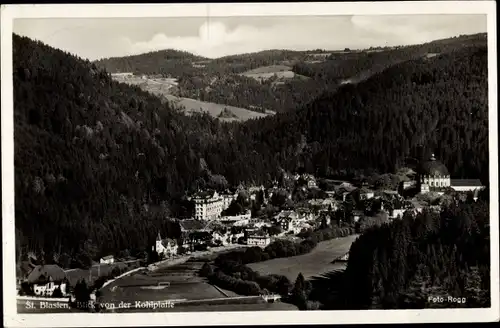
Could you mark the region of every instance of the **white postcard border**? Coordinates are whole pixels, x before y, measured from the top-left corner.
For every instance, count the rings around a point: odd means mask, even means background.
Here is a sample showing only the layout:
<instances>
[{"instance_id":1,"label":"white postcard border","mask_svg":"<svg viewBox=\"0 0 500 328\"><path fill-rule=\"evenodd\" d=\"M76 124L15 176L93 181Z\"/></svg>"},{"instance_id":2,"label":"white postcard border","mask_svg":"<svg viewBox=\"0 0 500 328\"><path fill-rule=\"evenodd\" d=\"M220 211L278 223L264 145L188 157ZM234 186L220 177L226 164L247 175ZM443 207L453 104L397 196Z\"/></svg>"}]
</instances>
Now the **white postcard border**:
<instances>
[{"instance_id":1,"label":"white postcard border","mask_svg":"<svg viewBox=\"0 0 500 328\"><path fill-rule=\"evenodd\" d=\"M497 321L500 317L499 291L499 242L498 203L494 201L498 196L497 74L496 21L495 1L415 1L409 2L308 3L194 4L177 4L75 5L1 5L1 54L2 154L2 203L3 277L4 325L10 327L36 326L41 327L54 327L80 325L97 326L208 325L317 324L346 323L400 323ZM346 15L350 14L366 15L463 14L486 14L488 30L489 108L490 184L491 248L491 289L492 297L490 309L436 309L414 310L328 311L291 311L172 313L72 314L17 314L15 285L14 192L13 93L12 68L12 19L17 18L84 18L139 17L266 16Z\"/></svg>"}]
</instances>

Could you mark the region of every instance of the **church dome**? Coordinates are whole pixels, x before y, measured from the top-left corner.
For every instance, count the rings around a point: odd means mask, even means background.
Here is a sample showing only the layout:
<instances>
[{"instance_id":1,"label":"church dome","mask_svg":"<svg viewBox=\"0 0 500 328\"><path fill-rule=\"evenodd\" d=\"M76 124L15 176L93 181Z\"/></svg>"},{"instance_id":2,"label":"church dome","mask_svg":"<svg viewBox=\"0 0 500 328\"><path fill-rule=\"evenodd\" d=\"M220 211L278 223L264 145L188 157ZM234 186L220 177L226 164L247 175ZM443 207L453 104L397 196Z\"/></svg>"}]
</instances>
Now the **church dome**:
<instances>
[{"instance_id":1,"label":"church dome","mask_svg":"<svg viewBox=\"0 0 500 328\"><path fill-rule=\"evenodd\" d=\"M448 176L449 174L448 170L444 164L439 161L435 158L434 154L432 154L431 158L427 161L421 163L420 166L419 171L420 175L427 176Z\"/></svg>"}]
</instances>

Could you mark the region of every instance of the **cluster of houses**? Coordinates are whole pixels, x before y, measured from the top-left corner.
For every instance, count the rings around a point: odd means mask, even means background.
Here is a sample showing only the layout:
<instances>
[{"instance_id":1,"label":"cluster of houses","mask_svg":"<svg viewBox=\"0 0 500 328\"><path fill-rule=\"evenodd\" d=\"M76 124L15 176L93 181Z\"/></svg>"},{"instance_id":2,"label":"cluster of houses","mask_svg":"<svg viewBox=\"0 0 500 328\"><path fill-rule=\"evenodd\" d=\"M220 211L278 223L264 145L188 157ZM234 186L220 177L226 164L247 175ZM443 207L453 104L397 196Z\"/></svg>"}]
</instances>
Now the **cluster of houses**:
<instances>
[{"instance_id":1,"label":"cluster of houses","mask_svg":"<svg viewBox=\"0 0 500 328\"><path fill-rule=\"evenodd\" d=\"M417 197L405 197L404 193L413 187L420 195L434 192L441 195L449 188L461 192L477 192L484 188L478 180L457 180L451 179L445 166L432 155L429 161L422 163L414 178L401 183L399 190L372 190L367 185L355 186L349 182L329 180L334 184L332 190L324 191L322 198L305 200L288 209L284 208L275 213L253 217L249 209L236 215L223 215L224 211L230 207L232 202L236 201L242 189L234 192L227 191L219 193L215 191L198 192L190 198L194 205L194 214L192 219L178 220L181 232L181 238L177 239L166 238L167 232L159 232L152 250L167 259L178 255L182 250L188 253L196 250L196 246L203 245L207 247L227 246L234 244L244 244L251 246L266 247L276 238L287 238L291 235L297 235L303 231L318 229L323 223L330 224L334 218L334 213L344 214L343 220L356 223L373 211L373 207L377 205L377 211L384 213L390 219L402 218L406 211L421 212L424 208L440 211L439 205L432 205L419 201ZM68 281L65 271L56 265L39 265L30 267L25 279L36 296L52 296L56 290L58 295L64 296L68 295ZM280 187L274 185L266 190L263 186L251 187L245 190L251 201L255 200L258 193L262 192L264 205ZM314 176L305 174L301 175L292 175L293 180L304 188L312 190L319 189ZM100 259L100 264L112 264L115 260L113 256L107 256ZM358 206L347 212L346 209L355 198ZM287 196L291 200L291 192Z\"/></svg>"},{"instance_id":2,"label":"cluster of houses","mask_svg":"<svg viewBox=\"0 0 500 328\"><path fill-rule=\"evenodd\" d=\"M16 272L18 290L25 294L41 297L66 297L70 296L70 290L82 276L80 274L83 269L75 269L65 270L56 264L35 264L37 261L35 255L30 254L27 261L22 261L18 264ZM116 262L114 256L110 255L101 258L98 265L108 265Z\"/></svg>"},{"instance_id":3,"label":"cluster of houses","mask_svg":"<svg viewBox=\"0 0 500 328\"><path fill-rule=\"evenodd\" d=\"M414 177L408 181L402 182L398 190L371 190L368 185L356 186L349 182L330 180L333 184L331 190L322 191L324 196L318 199L309 199L288 209L284 209L270 217L252 217L250 211L226 217L223 213L238 196L238 192L221 192L211 191L199 192L191 197L194 207L194 219L178 221L185 236L195 233L204 233L205 239L222 246L237 243L244 243L248 245L265 247L275 238L298 234L303 231L318 228L325 219L328 225L333 218L333 213L344 210L344 220L356 223L366 216L373 214L373 206L378 203L377 211L390 219L402 218L405 211L420 212L425 208L440 210L439 205L430 206L414 197L405 197L405 191L414 188L417 195L433 192L441 195L448 189L462 192L469 191L477 192L484 188L478 180L461 180L451 179L446 167L433 156L420 164ZM315 176L309 174L286 175L286 179L292 181L303 190L319 190ZM274 181L273 186L267 189L261 186L246 188L251 200L255 200L257 192L264 191L264 206L272 198L274 193L285 188ZM173 240L165 241L159 236L155 250L167 256L175 254L179 247ZM187 248L200 241L195 238L184 238L182 247ZM351 203L354 198L358 206L346 212L347 203ZM292 190L286 190L288 199L292 199Z\"/></svg>"}]
</instances>

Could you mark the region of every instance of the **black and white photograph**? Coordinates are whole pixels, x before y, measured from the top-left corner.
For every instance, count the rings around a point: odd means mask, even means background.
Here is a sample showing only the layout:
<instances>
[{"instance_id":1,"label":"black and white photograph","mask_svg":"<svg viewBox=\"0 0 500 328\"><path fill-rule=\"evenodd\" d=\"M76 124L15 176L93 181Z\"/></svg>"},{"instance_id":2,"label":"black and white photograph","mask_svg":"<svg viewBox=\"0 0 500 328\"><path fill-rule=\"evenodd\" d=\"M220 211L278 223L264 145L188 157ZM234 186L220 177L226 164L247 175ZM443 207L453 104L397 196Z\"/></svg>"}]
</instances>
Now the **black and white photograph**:
<instances>
[{"instance_id":1,"label":"black and white photograph","mask_svg":"<svg viewBox=\"0 0 500 328\"><path fill-rule=\"evenodd\" d=\"M2 5L2 181L4 325L11 327L89 325L131 325L284 324L496 321L500 319L499 284L496 20L494 1L330 3L62 5Z\"/></svg>"}]
</instances>

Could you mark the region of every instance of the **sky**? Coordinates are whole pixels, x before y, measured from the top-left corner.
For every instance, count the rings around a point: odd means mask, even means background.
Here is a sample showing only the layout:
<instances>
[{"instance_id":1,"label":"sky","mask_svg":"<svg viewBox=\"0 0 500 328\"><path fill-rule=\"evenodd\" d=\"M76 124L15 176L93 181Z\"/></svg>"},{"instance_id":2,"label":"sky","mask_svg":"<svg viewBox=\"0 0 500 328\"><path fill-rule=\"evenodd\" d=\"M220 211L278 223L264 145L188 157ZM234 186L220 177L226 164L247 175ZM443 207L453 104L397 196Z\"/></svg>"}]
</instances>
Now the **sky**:
<instances>
[{"instance_id":1,"label":"sky","mask_svg":"<svg viewBox=\"0 0 500 328\"><path fill-rule=\"evenodd\" d=\"M49 45L91 60L112 57L118 57L165 49L174 49L188 51L205 57L214 58L228 55L260 51L270 49L310 50L315 49L335 50L347 48L358 49L374 46L390 46L416 44L463 34L473 34L487 31L486 15L400 15L340 16L224 17L117 18L49 18L15 19L13 25L13 32L39 40Z\"/></svg>"}]
</instances>

